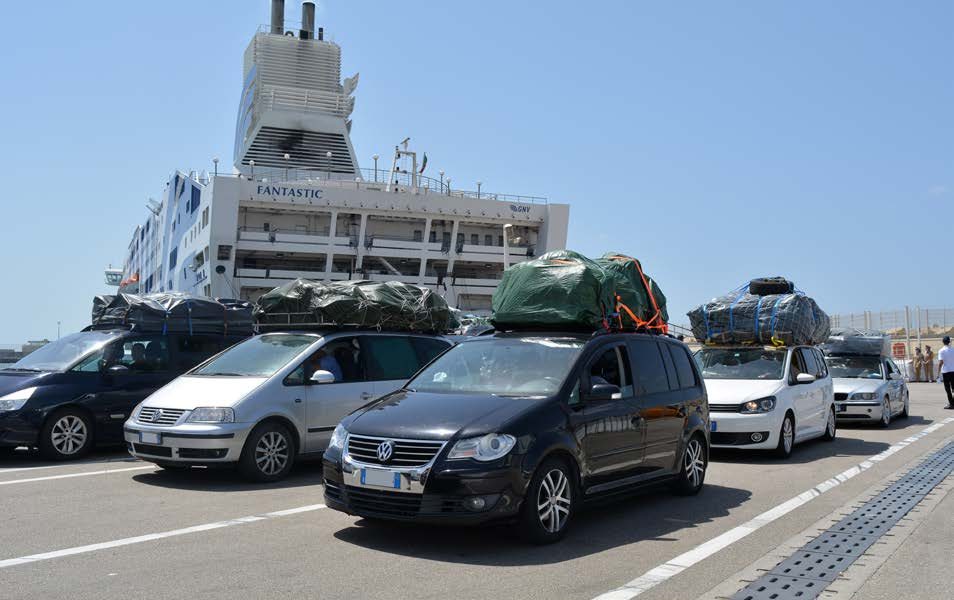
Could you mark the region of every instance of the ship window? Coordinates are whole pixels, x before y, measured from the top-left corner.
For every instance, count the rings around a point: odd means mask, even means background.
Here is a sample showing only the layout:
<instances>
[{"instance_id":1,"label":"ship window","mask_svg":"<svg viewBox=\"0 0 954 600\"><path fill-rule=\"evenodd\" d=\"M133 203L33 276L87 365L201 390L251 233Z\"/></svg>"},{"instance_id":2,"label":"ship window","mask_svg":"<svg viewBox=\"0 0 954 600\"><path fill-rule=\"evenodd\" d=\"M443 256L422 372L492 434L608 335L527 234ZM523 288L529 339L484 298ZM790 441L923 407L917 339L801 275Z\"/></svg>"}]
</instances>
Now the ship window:
<instances>
[{"instance_id":1,"label":"ship window","mask_svg":"<svg viewBox=\"0 0 954 600\"><path fill-rule=\"evenodd\" d=\"M437 239L437 232L432 230L429 235L429 242L432 243L436 243Z\"/></svg>"},{"instance_id":2,"label":"ship window","mask_svg":"<svg viewBox=\"0 0 954 600\"><path fill-rule=\"evenodd\" d=\"M493 236L487 233L484 237L484 245L488 246L492 246L493 244Z\"/></svg>"},{"instance_id":3,"label":"ship window","mask_svg":"<svg viewBox=\"0 0 954 600\"><path fill-rule=\"evenodd\" d=\"M504 238L502 235L498 235L498 241L497 245L501 247L504 245Z\"/></svg>"},{"instance_id":4,"label":"ship window","mask_svg":"<svg viewBox=\"0 0 954 600\"><path fill-rule=\"evenodd\" d=\"M420 230L414 230L413 235L413 241L417 242L421 242L423 239L423 232Z\"/></svg>"},{"instance_id":5,"label":"ship window","mask_svg":"<svg viewBox=\"0 0 954 600\"><path fill-rule=\"evenodd\" d=\"M465 235L462 233L458 233L457 236L457 244L462 244L464 243Z\"/></svg>"},{"instance_id":6,"label":"ship window","mask_svg":"<svg viewBox=\"0 0 954 600\"><path fill-rule=\"evenodd\" d=\"M178 248L174 248L171 252L169 256L169 268L171 269L175 267L177 262L177 258Z\"/></svg>"},{"instance_id":7,"label":"ship window","mask_svg":"<svg viewBox=\"0 0 954 600\"><path fill-rule=\"evenodd\" d=\"M232 246L230 245L219 245L217 251L217 260L230 260L231 256Z\"/></svg>"},{"instance_id":8,"label":"ship window","mask_svg":"<svg viewBox=\"0 0 954 600\"><path fill-rule=\"evenodd\" d=\"M263 225L263 231L267 231L266 232L270 231L270 223L268 222L264 222Z\"/></svg>"},{"instance_id":9,"label":"ship window","mask_svg":"<svg viewBox=\"0 0 954 600\"><path fill-rule=\"evenodd\" d=\"M479 234L471 234L471 244L474 245L479 245Z\"/></svg>"},{"instance_id":10,"label":"ship window","mask_svg":"<svg viewBox=\"0 0 954 600\"><path fill-rule=\"evenodd\" d=\"M192 187L191 193L191 197L190 214L199 208L201 193L200 189L196 187Z\"/></svg>"}]
</instances>

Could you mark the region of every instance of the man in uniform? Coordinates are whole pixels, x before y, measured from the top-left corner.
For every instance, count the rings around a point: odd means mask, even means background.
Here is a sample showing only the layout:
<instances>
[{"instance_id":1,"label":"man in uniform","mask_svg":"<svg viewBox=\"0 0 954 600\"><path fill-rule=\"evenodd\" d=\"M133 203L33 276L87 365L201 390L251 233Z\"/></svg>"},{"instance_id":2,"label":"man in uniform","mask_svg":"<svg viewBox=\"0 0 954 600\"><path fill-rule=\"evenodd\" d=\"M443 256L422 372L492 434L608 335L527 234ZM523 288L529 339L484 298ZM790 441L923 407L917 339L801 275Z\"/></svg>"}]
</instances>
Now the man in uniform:
<instances>
[{"instance_id":1,"label":"man in uniform","mask_svg":"<svg viewBox=\"0 0 954 600\"><path fill-rule=\"evenodd\" d=\"M933 366L935 355L930 345L925 345L924 362L924 369L927 383L935 381Z\"/></svg>"},{"instance_id":2,"label":"man in uniform","mask_svg":"<svg viewBox=\"0 0 954 600\"><path fill-rule=\"evenodd\" d=\"M922 352L920 347L916 347L914 356L912 360L912 365L914 374L913 381L916 382L921 382L921 374L923 363L923 357Z\"/></svg>"}]
</instances>

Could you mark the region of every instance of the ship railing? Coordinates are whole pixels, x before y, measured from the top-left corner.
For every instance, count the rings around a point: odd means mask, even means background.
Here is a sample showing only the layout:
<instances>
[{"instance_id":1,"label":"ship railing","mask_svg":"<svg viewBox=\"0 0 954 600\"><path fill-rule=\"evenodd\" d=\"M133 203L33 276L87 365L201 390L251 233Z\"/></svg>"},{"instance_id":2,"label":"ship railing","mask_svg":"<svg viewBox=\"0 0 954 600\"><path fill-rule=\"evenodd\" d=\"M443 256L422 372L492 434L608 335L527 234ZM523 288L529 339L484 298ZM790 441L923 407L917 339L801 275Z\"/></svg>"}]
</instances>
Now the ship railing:
<instances>
[{"instance_id":1,"label":"ship railing","mask_svg":"<svg viewBox=\"0 0 954 600\"><path fill-rule=\"evenodd\" d=\"M549 202L546 197L453 189L444 181L420 174L415 178L408 172L400 172L392 174L390 187L388 181L390 173L388 169L363 168L359 170L360 176L356 176L354 172L336 172L333 166L329 169L305 169L255 165L254 169L246 165L247 172L241 175L229 175L266 183L301 184L319 184L345 188L364 189L382 191L386 190L396 193L413 193L425 195L443 195L456 198L478 199L521 204L540 204L545 205ZM219 173L219 176L230 176Z\"/></svg>"}]
</instances>

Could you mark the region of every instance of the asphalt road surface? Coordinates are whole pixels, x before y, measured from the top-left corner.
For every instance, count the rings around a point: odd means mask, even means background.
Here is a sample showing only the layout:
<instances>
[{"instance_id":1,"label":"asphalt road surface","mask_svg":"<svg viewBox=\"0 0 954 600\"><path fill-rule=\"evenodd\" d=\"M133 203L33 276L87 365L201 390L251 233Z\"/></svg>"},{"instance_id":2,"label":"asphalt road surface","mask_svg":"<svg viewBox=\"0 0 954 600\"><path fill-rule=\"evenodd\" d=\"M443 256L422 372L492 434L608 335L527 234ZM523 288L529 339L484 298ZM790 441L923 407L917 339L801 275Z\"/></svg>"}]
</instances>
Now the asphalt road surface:
<instances>
[{"instance_id":1,"label":"asphalt road surface","mask_svg":"<svg viewBox=\"0 0 954 600\"><path fill-rule=\"evenodd\" d=\"M704 491L696 498L680 498L655 490L583 512L562 544L540 547L524 545L509 527L447 528L371 523L324 508L319 464L299 464L289 479L277 485L248 485L230 471L166 472L116 451L100 452L80 463L48 463L25 451L0 457L0 598L147 598L151 600L190 598L594 598L615 591L615 598L701 598L816 522L845 509L867 490L891 479L943 442L954 438L953 411L947 411L939 384L912 384L911 418L895 421L889 428L841 427L835 442L812 441L800 446L788 461L754 453L720 452L713 455ZM925 581L923 591L896 561L888 561L855 596L880 597L933 597L938 582ZM931 535L941 540L945 556L950 556L950 520L934 513L898 551L929 572ZM954 498L946 498L937 509L950 511ZM949 572L939 556L937 573Z\"/></svg>"}]
</instances>

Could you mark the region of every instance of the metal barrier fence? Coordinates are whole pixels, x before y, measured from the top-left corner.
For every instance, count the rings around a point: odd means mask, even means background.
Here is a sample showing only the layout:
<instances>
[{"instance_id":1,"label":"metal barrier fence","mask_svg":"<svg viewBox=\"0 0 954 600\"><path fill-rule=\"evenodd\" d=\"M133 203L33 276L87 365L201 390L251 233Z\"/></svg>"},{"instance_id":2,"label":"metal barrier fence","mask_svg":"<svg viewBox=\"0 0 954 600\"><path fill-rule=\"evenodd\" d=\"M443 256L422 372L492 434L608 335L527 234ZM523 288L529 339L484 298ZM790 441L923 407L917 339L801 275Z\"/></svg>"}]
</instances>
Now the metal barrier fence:
<instances>
[{"instance_id":1,"label":"metal barrier fence","mask_svg":"<svg viewBox=\"0 0 954 600\"><path fill-rule=\"evenodd\" d=\"M865 311L858 313L852 313L831 315L832 327L849 327L884 331L896 338L915 337L919 335L923 337L935 337L954 334L954 308L924 308L916 306L901 309L882 311Z\"/></svg>"}]
</instances>

